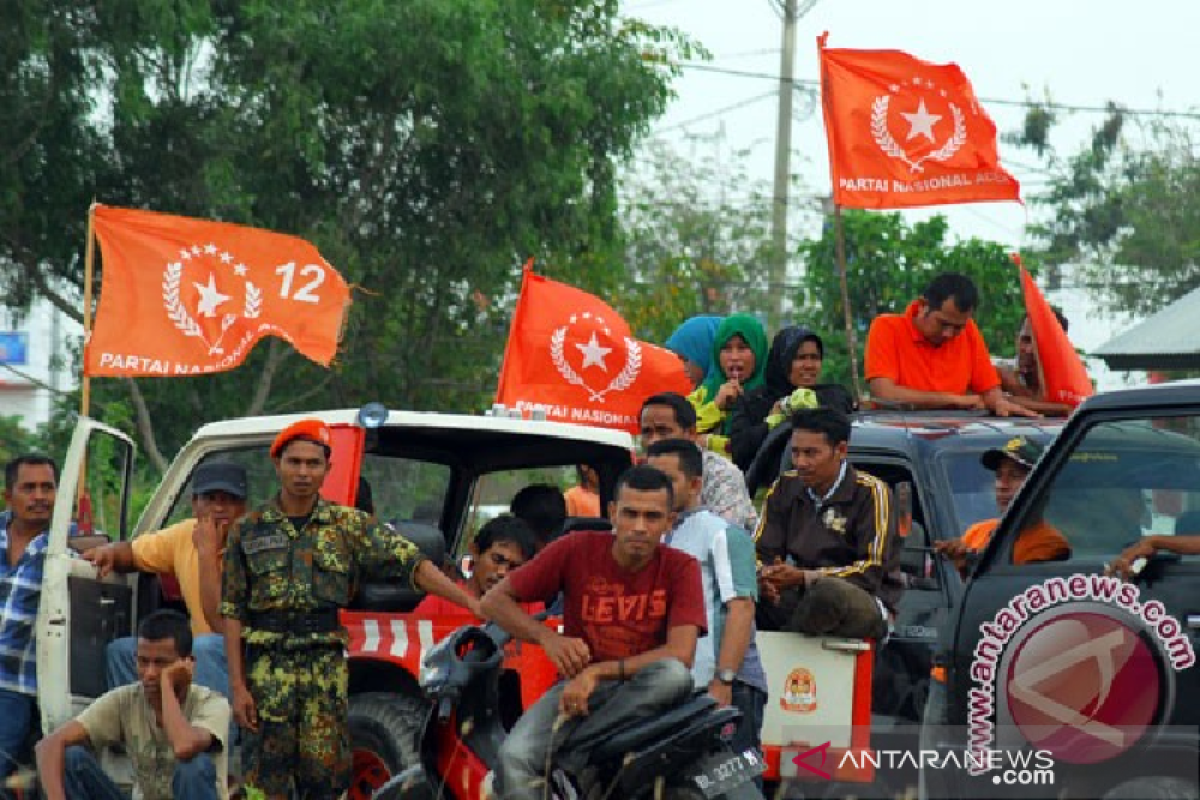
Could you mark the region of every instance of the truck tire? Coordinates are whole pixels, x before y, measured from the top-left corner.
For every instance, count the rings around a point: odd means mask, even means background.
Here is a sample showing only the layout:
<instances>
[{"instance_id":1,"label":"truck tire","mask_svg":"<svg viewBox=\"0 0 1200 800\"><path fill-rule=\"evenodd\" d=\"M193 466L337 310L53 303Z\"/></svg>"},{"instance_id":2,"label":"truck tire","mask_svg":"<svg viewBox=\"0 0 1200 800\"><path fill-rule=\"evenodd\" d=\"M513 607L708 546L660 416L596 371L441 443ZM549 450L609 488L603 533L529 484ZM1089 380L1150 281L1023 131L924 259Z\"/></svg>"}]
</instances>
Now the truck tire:
<instances>
[{"instance_id":1,"label":"truck tire","mask_svg":"<svg viewBox=\"0 0 1200 800\"><path fill-rule=\"evenodd\" d=\"M1184 779L1166 776L1145 776L1132 779L1118 785L1103 795L1103 800L1200 800L1200 792L1195 785Z\"/></svg>"},{"instance_id":2,"label":"truck tire","mask_svg":"<svg viewBox=\"0 0 1200 800\"><path fill-rule=\"evenodd\" d=\"M369 800L376 789L401 772L420 763L420 744L418 740L428 714L429 706L423 699L409 695L378 692L371 692L351 696L349 704L349 729L353 758L351 785L347 800Z\"/></svg>"}]
</instances>

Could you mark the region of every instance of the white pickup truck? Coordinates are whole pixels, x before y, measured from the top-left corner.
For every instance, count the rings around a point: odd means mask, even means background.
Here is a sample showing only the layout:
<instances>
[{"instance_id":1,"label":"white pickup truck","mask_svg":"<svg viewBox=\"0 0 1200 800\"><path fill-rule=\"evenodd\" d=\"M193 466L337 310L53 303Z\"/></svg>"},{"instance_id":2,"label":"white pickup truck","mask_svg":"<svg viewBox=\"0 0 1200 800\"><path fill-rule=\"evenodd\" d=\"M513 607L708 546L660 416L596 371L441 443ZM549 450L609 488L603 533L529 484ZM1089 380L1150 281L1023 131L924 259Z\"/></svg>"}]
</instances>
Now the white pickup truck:
<instances>
[{"instance_id":1,"label":"white pickup truck","mask_svg":"<svg viewBox=\"0 0 1200 800\"><path fill-rule=\"evenodd\" d=\"M190 516L190 477L203 461L228 461L244 465L250 474L250 505L264 503L276 490L267 450L274 436L301 415L236 419L202 426L182 449L135 525L127 519L135 446L123 433L86 418L80 420L62 468L37 627L40 712L43 730L54 730L105 691L104 651L110 640L132 634L140 617L162 604L179 600L152 575L111 575L100 581L91 565L73 555L67 528L82 515L112 541L144 534ZM634 442L627 433L567 424L500 417L376 410L369 428L354 409L316 412L334 431L332 466L322 494L334 501L353 505L361 477L371 485L377 516L398 525L434 559L460 559L482 518L526 485L545 482L561 488L570 484L577 464L588 463L599 471L603 509L620 472L632 463ZM837 769L844 751L868 746L873 651L866 642L760 632L758 639L771 689L763 731L770 781L807 780L870 781L870 767ZM367 584L341 618L350 633L351 728L355 746L352 798L363 798L419 757L401 721L417 712L422 701L416 678L423 653L457 625L451 620L419 617L412 612L421 597L399 585ZM526 646L510 657L512 715L517 715L555 680L554 671L539 649ZM483 778L478 776L444 788L455 797L480 798ZM128 767L119 755L106 754L105 762L117 780L128 779Z\"/></svg>"}]
</instances>

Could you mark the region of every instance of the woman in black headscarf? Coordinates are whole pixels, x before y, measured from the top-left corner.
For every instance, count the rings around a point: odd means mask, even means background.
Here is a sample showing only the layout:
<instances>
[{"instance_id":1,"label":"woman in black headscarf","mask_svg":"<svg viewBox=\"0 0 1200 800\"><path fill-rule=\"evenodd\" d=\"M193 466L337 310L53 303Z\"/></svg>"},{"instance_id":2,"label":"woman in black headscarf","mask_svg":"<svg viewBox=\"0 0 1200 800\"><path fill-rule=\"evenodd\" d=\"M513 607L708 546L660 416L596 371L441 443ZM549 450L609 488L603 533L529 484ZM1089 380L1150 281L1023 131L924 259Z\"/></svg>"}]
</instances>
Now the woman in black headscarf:
<instances>
[{"instance_id":1,"label":"woman in black headscarf","mask_svg":"<svg viewBox=\"0 0 1200 800\"><path fill-rule=\"evenodd\" d=\"M771 429L798 409L820 406L838 409L848 414L854 410L855 404L852 395L840 384L821 384L820 378L824 352L823 341L816 333L803 326L788 326L778 331L771 345L764 374L764 385L739 397L731 413L730 448L732 460L744 471L751 464Z\"/></svg>"}]
</instances>

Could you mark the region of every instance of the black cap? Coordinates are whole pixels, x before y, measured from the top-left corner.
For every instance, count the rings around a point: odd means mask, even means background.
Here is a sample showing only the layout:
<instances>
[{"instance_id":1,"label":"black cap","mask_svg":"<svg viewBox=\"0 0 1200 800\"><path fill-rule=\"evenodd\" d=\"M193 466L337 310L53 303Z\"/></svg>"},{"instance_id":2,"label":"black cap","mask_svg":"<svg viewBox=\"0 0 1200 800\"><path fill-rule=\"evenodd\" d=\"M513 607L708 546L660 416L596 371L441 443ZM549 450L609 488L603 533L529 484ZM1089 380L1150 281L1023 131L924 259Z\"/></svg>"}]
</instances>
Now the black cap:
<instances>
[{"instance_id":1,"label":"black cap","mask_svg":"<svg viewBox=\"0 0 1200 800\"><path fill-rule=\"evenodd\" d=\"M247 480L247 474L245 468L237 464L225 462L201 464L195 471L192 482L193 488L193 494L202 494L217 491L222 491L244 500L248 497Z\"/></svg>"}]
</instances>

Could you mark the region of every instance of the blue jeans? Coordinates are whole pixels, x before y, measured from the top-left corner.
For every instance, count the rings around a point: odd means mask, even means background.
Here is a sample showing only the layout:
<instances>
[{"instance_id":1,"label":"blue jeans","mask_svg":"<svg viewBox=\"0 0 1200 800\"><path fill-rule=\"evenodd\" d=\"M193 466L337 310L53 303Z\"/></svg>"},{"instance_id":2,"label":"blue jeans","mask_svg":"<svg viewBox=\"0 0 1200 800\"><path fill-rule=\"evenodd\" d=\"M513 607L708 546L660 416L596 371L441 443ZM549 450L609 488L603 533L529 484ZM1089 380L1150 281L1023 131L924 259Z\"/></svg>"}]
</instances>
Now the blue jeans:
<instances>
[{"instance_id":1,"label":"blue jeans","mask_svg":"<svg viewBox=\"0 0 1200 800\"><path fill-rule=\"evenodd\" d=\"M731 705L739 710L742 716L730 742L733 749L737 752L743 752L752 748L762 755L761 732L764 719L764 711L767 700L767 692L738 680L733 683ZM755 778L755 784L761 792L763 786L762 777Z\"/></svg>"},{"instance_id":2,"label":"blue jeans","mask_svg":"<svg viewBox=\"0 0 1200 800\"><path fill-rule=\"evenodd\" d=\"M193 638L193 652L196 662L194 679L196 684L218 692L228 699L230 695L227 663L223 636L216 634L204 634ZM106 670L109 690L137 682L136 655L137 637L124 637L109 643L106 652Z\"/></svg>"},{"instance_id":3,"label":"blue jeans","mask_svg":"<svg viewBox=\"0 0 1200 800\"><path fill-rule=\"evenodd\" d=\"M68 800L127 800L127 795L107 776L91 751L81 746L68 747L65 755L64 774L65 789ZM216 784L217 777L216 768L211 757L203 752L188 761L176 762L172 778L172 796L177 800L216 800L218 796Z\"/></svg>"},{"instance_id":4,"label":"blue jeans","mask_svg":"<svg viewBox=\"0 0 1200 800\"><path fill-rule=\"evenodd\" d=\"M7 777L15 771L22 746L26 743L31 727L35 700L33 696L12 691L0 689L0 777Z\"/></svg>"},{"instance_id":5,"label":"blue jeans","mask_svg":"<svg viewBox=\"0 0 1200 800\"><path fill-rule=\"evenodd\" d=\"M544 777L551 748L558 750L567 747L581 753L603 740L616 728L633 721L652 717L662 709L677 705L689 697L692 687L691 671L675 659L664 659L646 667L624 683L602 682L589 699L589 713L564 735L558 736L555 727L559 701L566 684L563 680L547 691L520 719L501 745L496 775L504 800L542 800L545 793Z\"/></svg>"}]
</instances>

